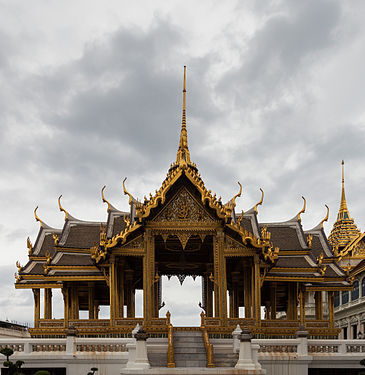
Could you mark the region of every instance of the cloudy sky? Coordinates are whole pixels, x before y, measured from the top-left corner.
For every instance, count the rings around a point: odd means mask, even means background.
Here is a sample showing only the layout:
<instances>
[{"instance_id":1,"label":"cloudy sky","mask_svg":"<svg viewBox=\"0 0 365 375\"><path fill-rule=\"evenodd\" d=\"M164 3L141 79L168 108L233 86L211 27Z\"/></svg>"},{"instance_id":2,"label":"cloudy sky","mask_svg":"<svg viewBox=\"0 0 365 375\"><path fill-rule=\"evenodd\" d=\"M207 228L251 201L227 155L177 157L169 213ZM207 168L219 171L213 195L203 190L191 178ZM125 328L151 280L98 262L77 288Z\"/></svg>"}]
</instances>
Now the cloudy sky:
<instances>
[{"instance_id":1,"label":"cloudy sky","mask_svg":"<svg viewBox=\"0 0 365 375\"><path fill-rule=\"evenodd\" d=\"M307 198L307 211L302 220L305 230L315 226L325 215L324 203L330 206L330 220L324 227L329 234L339 208L341 159L346 162L346 188L349 210L360 228L365 227L365 168L363 164L365 153L365 3L359 0L350 2L317 0L299 1L132 1L52 0L0 0L0 165L1 169L0 186L0 319L32 322L32 292L13 289L16 259L23 265L27 262L26 236L34 242L39 228L33 217L33 209L39 204L39 216L52 227L63 227L63 214L58 211L57 197L63 193L63 205L73 216L86 220L103 221L106 217L106 206L100 200L100 187L107 185L105 194L115 207L127 210L128 203L121 190L122 177L128 176L128 189L140 198L158 188L176 154L181 116L181 97L183 65L187 65L187 96L189 145L191 156L198 166L207 187L227 201L237 192L237 180L244 185L244 193L238 202L238 210L247 210L259 200L261 186L265 192L265 200L259 215L260 221L280 221L290 219L302 208L302 194ZM195 314L188 305L174 303L174 314ZM168 292L177 288L170 284L165 290L165 300L173 304Z\"/></svg>"}]
</instances>

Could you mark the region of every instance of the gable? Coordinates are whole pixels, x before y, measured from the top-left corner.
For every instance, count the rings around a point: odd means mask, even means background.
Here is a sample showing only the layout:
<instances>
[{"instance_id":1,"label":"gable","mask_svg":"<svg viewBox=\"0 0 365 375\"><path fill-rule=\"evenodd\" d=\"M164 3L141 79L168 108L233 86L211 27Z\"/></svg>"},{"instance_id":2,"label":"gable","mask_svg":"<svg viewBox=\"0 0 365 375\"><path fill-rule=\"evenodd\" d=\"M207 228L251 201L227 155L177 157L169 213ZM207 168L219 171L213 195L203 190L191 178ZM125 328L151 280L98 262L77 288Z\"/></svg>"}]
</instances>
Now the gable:
<instances>
[{"instance_id":1,"label":"gable","mask_svg":"<svg viewBox=\"0 0 365 375\"><path fill-rule=\"evenodd\" d=\"M196 200L186 187L181 187L178 191L156 216L151 222L162 223L174 222L182 224L196 223L207 224L213 224L217 222L203 206L201 203Z\"/></svg>"}]
</instances>

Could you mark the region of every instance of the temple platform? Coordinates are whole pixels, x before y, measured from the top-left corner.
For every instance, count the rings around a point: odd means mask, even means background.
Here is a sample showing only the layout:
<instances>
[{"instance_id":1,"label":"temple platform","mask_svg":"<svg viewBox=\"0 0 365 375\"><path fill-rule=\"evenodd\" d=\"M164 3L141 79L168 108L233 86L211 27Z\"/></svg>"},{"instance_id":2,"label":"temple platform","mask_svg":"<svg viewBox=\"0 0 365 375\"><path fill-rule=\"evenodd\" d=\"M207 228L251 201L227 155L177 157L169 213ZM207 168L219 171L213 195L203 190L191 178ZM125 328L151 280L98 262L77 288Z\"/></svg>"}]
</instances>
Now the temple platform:
<instances>
[{"instance_id":1,"label":"temple platform","mask_svg":"<svg viewBox=\"0 0 365 375\"><path fill-rule=\"evenodd\" d=\"M257 375L266 374L266 370L263 369L259 370L243 370L232 368L216 368L194 367L179 367L175 368L154 368L143 370L139 370L123 369L120 374L140 375L138 374L149 375L159 375L157 374L166 375L222 375Z\"/></svg>"}]
</instances>

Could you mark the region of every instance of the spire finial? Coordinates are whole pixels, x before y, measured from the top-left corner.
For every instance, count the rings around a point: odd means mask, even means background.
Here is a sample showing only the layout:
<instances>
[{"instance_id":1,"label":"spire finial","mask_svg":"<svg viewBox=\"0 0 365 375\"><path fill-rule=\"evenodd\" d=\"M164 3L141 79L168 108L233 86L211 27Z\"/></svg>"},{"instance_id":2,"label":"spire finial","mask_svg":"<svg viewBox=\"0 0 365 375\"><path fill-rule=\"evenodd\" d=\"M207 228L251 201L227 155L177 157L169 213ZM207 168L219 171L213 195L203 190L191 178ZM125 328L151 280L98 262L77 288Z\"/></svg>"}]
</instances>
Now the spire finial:
<instances>
[{"instance_id":1,"label":"spire finial","mask_svg":"<svg viewBox=\"0 0 365 375\"><path fill-rule=\"evenodd\" d=\"M344 168L344 160L342 160L342 184L341 201L339 213L338 215L343 215L346 211L348 214L348 211L345 194L345 187Z\"/></svg>"},{"instance_id":2,"label":"spire finial","mask_svg":"<svg viewBox=\"0 0 365 375\"><path fill-rule=\"evenodd\" d=\"M183 91L183 100L182 121L180 139L176 162L178 163L176 164L191 164L190 157L190 155L188 147L187 137L186 118L186 66L184 66L184 70Z\"/></svg>"}]
</instances>

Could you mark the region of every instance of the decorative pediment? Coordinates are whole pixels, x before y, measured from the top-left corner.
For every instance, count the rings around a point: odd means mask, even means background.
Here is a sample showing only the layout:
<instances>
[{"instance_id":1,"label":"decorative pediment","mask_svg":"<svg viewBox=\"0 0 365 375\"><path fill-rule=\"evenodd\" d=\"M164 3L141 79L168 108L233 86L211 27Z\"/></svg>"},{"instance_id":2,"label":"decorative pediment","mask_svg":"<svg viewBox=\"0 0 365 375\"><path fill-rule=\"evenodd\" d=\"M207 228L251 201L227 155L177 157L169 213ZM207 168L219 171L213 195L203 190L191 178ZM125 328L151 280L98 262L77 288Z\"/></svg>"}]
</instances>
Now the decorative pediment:
<instances>
[{"instance_id":1,"label":"decorative pediment","mask_svg":"<svg viewBox=\"0 0 365 375\"><path fill-rule=\"evenodd\" d=\"M348 257L356 259L365 259L365 233L362 233L355 239L348 244L339 254L341 258Z\"/></svg>"},{"instance_id":2,"label":"decorative pediment","mask_svg":"<svg viewBox=\"0 0 365 375\"><path fill-rule=\"evenodd\" d=\"M195 223L213 223L216 221L209 214L202 205L198 203L185 187L182 187L177 193L171 200L153 220L155 222L159 222L163 223L166 222Z\"/></svg>"},{"instance_id":3,"label":"decorative pediment","mask_svg":"<svg viewBox=\"0 0 365 375\"><path fill-rule=\"evenodd\" d=\"M365 258L365 240L364 238L358 243L357 243L353 249L352 253L352 257L361 258Z\"/></svg>"}]
</instances>

